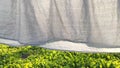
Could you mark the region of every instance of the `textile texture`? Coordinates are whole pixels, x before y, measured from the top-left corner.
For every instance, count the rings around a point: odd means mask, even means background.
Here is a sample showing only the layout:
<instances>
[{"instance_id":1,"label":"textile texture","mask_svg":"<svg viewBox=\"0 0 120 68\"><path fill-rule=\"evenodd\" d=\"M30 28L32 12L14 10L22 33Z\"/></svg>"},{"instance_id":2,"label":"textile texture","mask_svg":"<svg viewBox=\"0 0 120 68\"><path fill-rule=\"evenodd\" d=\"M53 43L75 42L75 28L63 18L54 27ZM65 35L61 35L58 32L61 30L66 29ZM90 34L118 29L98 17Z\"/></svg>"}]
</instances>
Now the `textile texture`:
<instances>
[{"instance_id":1,"label":"textile texture","mask_svg":"<svg viewBox=\"0 0 120 68\"><path fill-rule=\"evenodd\" d=\"M76 48L80 46L80 47L86 44L87 47L95 47L90 50L87 51L92 51L92 49L97 48L120 48L120 0L0 0L0 37L1 39L0 43L4 43L6 44L18 46L19 45L40 45L43 47L49 48L50 45L46 46L47 43L53 43L58 42L57 44L58 46L61 41L63 48L67 46L68 49L71 50L69 47L74 48L72 47L77 47L72 50L75 50L79 51L81 49L76 49ZM54 47L53 49L57 48L53 46L54 44L50 44ZM65 42L69 42L70 45L69 45ZM100 50L96 50L97 53ZM58 48L58 49L63 49L59 47ZM84 48L83 52L85 50L85 46ZM65 43L67 44L62 44Z\"/></svg>"}]
</instances>

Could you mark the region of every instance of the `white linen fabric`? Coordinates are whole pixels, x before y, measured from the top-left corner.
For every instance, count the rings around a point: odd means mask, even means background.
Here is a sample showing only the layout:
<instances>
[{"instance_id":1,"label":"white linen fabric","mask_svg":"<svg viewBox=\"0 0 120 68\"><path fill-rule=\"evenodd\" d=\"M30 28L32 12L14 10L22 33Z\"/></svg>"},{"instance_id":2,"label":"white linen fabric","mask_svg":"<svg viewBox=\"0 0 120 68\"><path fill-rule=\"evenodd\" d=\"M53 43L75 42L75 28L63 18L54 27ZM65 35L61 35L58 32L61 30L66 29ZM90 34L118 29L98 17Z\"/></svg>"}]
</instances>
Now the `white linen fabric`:
<instances>
[{"instance_id":1,"label":"white linen fabric","mask_svg":"<svg viewBox=\"0 0 120 68\"><path fill-rule=\"evenodd\" d=\"M49 43L53 43L59 41L64 41L62 42L60 43L65 43L63 48L67 46L65 45L68 43L64 42L66 41L70 43L75 47L77 48L79 46L75 44L81 44L81 43L85 44L89 47L102 48L120 48L120 0L0 0L0 36L1 40L0 43L5 43L11 45L30 45L42 45L43 47L50 48L49 45L47 46L44 44ZM10 43L6 40L16 41L16 43ZM67 45L69 46L67 47L73 47L71 46ZM53 49L57 48L56 46ZM62 48L58 47L61 50ZM54 45L56 44L52 44L50 45ZM79 45L80 47L83 45ZM72 50L76 50L78 49L74 49ZM103 52L105 52L104 49ZM98 51L100 50L95 50Z\"/></svg>"}]
</instances>

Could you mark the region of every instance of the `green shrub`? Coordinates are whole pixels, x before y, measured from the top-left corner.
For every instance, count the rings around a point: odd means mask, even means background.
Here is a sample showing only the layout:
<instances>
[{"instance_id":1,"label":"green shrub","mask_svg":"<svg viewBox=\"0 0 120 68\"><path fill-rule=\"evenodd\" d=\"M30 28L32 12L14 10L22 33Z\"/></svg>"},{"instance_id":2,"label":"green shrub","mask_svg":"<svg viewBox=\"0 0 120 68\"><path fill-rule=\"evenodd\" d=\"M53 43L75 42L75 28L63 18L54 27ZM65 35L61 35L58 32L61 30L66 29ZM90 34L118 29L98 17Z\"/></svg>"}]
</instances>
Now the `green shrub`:
<instances>
[{"instance_id":1,"label":"green shrub","mask_svg":"<svg viewBox=\"0 0 120 68\"><path fill-rule=\"evenodd\" d=\"M0 44L0 68L120 68L120 54L118 53L87 53L73 52L63 51L55 50L51 50L42 48L35 46L29 46L13 47L2 44Z\"/></svg>"}]
</instances>

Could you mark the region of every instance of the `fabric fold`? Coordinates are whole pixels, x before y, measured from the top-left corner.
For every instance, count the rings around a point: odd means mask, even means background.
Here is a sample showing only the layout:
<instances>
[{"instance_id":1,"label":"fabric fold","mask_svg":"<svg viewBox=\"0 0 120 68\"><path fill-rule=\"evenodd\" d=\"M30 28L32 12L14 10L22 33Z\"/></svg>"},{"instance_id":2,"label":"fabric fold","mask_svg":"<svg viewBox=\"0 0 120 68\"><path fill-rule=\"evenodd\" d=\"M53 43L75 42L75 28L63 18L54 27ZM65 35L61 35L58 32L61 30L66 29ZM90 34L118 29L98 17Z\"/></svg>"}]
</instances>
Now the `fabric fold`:
<instances>
[{"instance_id":1,"label":"fabric fold","mask_svg":"<svg viewBox=\"0 0 120 68\"><path fill-rule=\"evenodd\" d=\"M106 47L106 48L110 47L114 47L119 48L120 46L120 19L119 21L120 15L120 1L118 0L0 0L0 38L3 39L11 40L19 42L19 44L26 45L40 45L52 42L63 41L67 41L75 43L84 43L91 47L91 46L96 47Z\"/></svg>"}]
</instances>

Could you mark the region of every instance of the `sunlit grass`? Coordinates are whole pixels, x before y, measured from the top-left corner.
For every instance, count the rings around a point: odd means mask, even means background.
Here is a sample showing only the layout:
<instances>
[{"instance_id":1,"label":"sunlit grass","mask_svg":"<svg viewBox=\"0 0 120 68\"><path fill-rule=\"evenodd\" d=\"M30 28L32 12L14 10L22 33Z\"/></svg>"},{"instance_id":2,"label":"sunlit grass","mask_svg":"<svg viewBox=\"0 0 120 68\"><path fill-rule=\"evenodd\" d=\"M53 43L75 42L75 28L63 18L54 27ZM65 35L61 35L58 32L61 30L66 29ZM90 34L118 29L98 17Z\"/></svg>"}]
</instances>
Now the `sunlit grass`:
<instances>
[{"instance_id":1,"label":"sunlit grass","mask_svg":"<svg viewBox=\"0 0 120 68\"><path fill-rule=\"evenodd\" d=\"M120 54L118 53L114 54L106 53L89 53L73 52L63 51L55 50L51 50L42 48L35 46L29 46L13 47L7 45L1 44L0 45L0 68L88 68L86 67L91 68L117 68L115 67L120 68Z\"/></svg>"}]
</instances>

